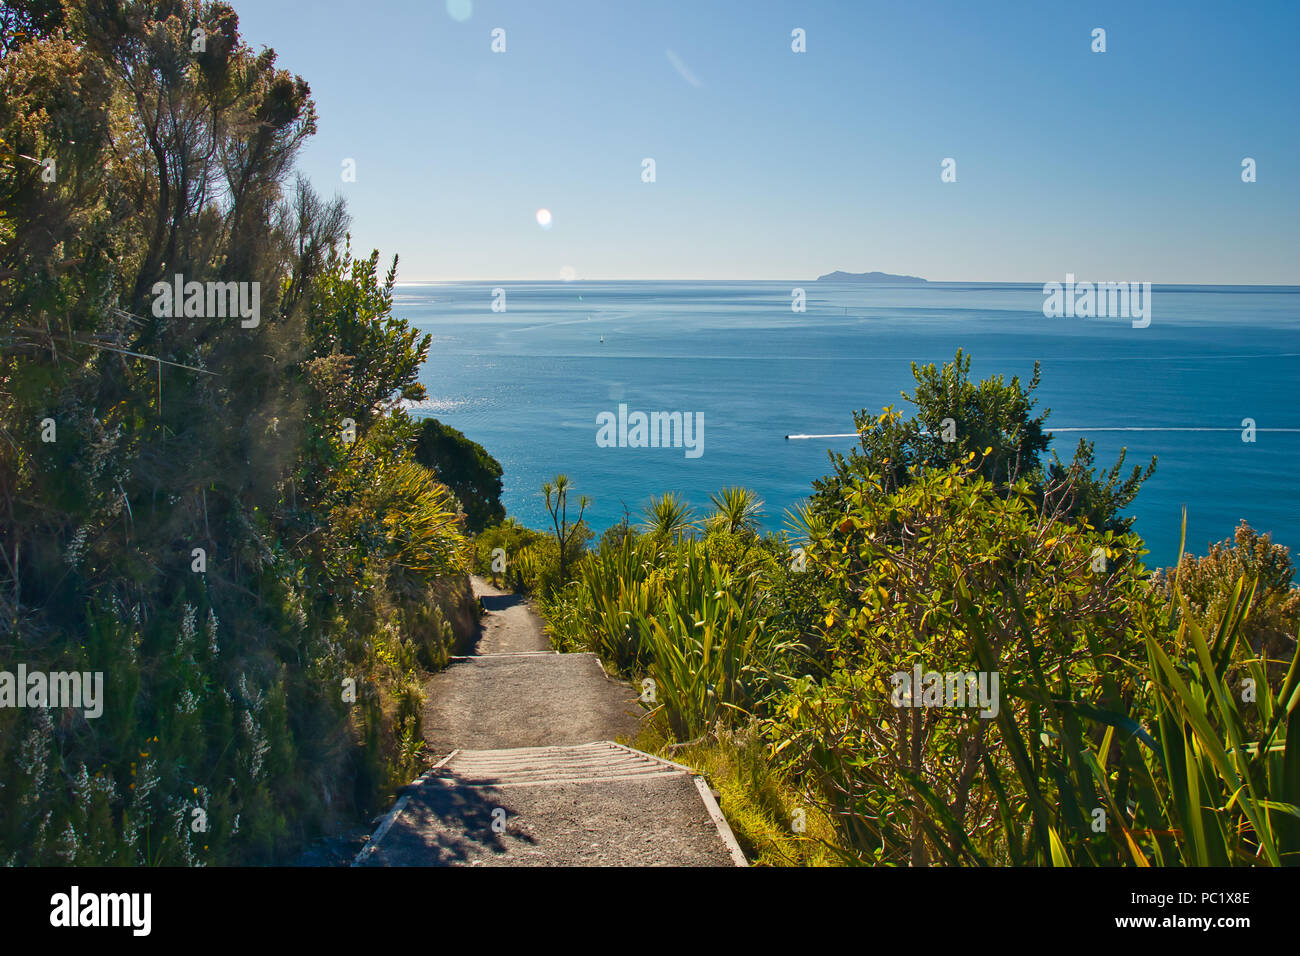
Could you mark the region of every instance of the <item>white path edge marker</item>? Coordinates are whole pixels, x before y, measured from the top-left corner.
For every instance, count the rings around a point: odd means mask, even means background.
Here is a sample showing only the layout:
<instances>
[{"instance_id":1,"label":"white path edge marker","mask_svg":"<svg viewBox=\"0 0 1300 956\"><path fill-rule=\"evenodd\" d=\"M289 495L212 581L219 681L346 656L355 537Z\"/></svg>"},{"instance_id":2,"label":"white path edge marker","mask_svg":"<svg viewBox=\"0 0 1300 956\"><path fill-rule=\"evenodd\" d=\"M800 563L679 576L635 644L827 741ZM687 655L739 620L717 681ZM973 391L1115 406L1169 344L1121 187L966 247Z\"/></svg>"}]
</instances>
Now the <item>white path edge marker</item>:
<instances>
[{"instance_id":1,"label":"white path edge marker","mask_svg":"<svg viewBox=\"0 0 1300 956\"><path fill-rule=\"evenodd\" d=\"M376 851L379 843L403 811L409 800L410 794L409 789L397 801L392 809L381 823L371 838L361 850L351 865L355 867L361 865L363 860ZM461 751L457 748L439 761L432 767L409 784L408 788L419 785L447 763Z\"/></svg>"},{"instance_id":2,"label":"white path edge marker","mask_svg":"<svg viewBox=\"0 0 1300 956\"><path fill-rule=\"evenodd\" d=\"M714 822L724 843L727 847L734 863L738 867L749 867L748 862L709 787L702 775L694 774L693 779L707 811Z\"/></svg>"},{"instance_id":3,"label":"white path edge marker","mask_svg":"<svg viewBox=\"0 0 1300 956\"><path fill-rule=\"evenodd\" d=\"M748 862L708 785L703 775L693 768L611 741L614 746L630 752L673 767L690 775L701 796L703 803L735 865L739 867L749 867Z\"/></svg>"}]
</instances>

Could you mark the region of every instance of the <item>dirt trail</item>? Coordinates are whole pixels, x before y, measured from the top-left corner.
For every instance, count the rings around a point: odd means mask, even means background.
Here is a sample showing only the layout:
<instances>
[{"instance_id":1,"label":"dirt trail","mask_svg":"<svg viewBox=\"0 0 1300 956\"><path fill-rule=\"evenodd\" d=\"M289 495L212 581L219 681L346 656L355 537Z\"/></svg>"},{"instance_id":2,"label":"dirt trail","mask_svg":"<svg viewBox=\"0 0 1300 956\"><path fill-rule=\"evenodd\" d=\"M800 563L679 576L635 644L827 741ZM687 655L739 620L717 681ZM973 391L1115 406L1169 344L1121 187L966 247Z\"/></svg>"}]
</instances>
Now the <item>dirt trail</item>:
<instances>
[{"instance_id":1,"label":"dirt trail","mask_svg":"<svg viewBox=\"0 0 1300 956\"><path fill-rule=\"evenodd\" d=\"M524 600L475 576L472 587L486 609L472 654L458 659L428 682L423 723L429 748L442 759L407 789L358 856L355 865L696 865L715 866L744 865L744 859L707 786L691 770L612 742L635 737L643 711L631 686L608 678L593 654L556 654L551 650L540 620Z\"/></svg>"},{"instance_id":2,"label":"dirt trail","mask_svg":"<svg viewBox=\"0 0 1300 956\"><path fill-rule=\"evenodd\" d=\"M456 659L426 684L426 706L422 717L426 740L435 756L444 756L456 748L482 750L548 745L580 744L600 740L631 739L636 735L643 710L629 685L608 679L593 654L556 654L550 648L541 620L521 597L501 591L482 579L473 578L474 590L486 609L473 655Z\"/></svg>"},{"instance_id":3,"label":"dirt trail","mask_svg":"<svg viewBox=\"0 0 1300 956\"><path fill-rule=\"evenodd\" d=\"M479 639L470 654L482 656L509 653L552 651L551 645L544 632L542 621L521 596L498 589L486 580L476 576L471 579L474 593L486 611L481 626Z\"/></svg>"}]
</instances>

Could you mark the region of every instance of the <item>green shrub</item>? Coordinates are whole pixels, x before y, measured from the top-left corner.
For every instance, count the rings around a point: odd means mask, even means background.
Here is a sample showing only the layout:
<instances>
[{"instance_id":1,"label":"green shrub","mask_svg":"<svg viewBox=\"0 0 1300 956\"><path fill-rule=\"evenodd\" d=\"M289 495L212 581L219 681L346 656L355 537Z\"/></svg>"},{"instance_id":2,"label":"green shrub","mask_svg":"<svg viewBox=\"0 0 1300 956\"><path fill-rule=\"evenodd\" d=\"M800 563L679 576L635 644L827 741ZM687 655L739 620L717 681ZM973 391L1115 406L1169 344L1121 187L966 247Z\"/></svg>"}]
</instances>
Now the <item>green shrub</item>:
<instances>
[{"instance_id":1,"label":"green shrub","mask_svg":"<svg viewBox=\"0 0 1300 956\"><path fill-rule=\"evenodd\" d=\"M1155 457L1145 469L1136 466L1128 477L1121 477L1126 453L1122 450L1115 465L1101 474L1095 473L1093 444L1081 440L1068 464L1054 454L1049 462L1043 456L1051 442L1046 413L1034 415L1040 375L1037 363L1027 385L1014 375L1008 382L999 374L974 383L969 376L971 357L959 349L953 361L941 365L911 363L915 389L901 395L916 411L909 419L889 405L877 415L862 409L853 415L861 443L847 455L832 454L833 473L814 482L811 509L831 520L844 488L856 482L875 482L891 494L922 470L966 467L973 454L980 473L1002 493L1024 480L1036 502L1046 510L1082 519L1094 527L1118 536L1129 531L1133 519L1120 514L1135 498L1143 482L1155 471Z\"/></svg>"},{"instance_id":2,"label":"green shrub","mask_svg":"<svg viewBox=\"0 0 1300 956\"><path fill-rule=\"evenodd\" d=\"M841 522L809 542L809 573L827 578L822 641L833 650L835 666L830 678L797 684L771 729L777 751L841 830L842 842L865 862L905 864L1022 861L1026 853L1013 844L1040 802L1055 809L1044 825L1056 826L1082 852L1113 853L1114 836L1090 831L1088 813L1101 803L1080 780L1081 712L1123 712L1138 690L1110 655L1132 658L1141 643L1131 616L1146 594L1134 560L1115 562L1102 574L1093 562L1097 551L1132 554L1138 542L1099 534L1076 520L1039 512L1024 481L1002 494L970 458L967 465L914 474L892 493L866 482L842 486ZM982 713L972 707L903 706L902 683L918 666L924 674L983 674L997 705ZM999 781L1021 755L1007 742L1007 733L1022 735L1034 786L1000 794ZM1080 785L1077 796L1062 780Z\"/></svg>"},{"instance_id":3,"label":"green shrub","mask_svg":"<svg viewBox=\"0 0 1300 956\"><path fill-rule=\"evenodd\" d=\"M1250 616L1242 625L1244 638L1251 648L1271 659L1270 674L1275 678L1281 676L1291 655L1300 625L1300 589L1293 584L1294 566L1288 548L1273 543L1269 534L1259 534L1243 520L1232 538L1212 545L1205 556L1183 555L1176 567L1162 571L1155 576L1155 583L1171 601L1176 592L1181 594L1194 621L1204 632L1225 616L1238 584L1243 578L1256 589Z\"/></svg>"},{"instance_id":4,"label":"green shrub","mask_svg":"<svg viewBox=\"0 0 1300 956\"><path fill-rule=\"evenodd\" d=\"M835 666L827 679L798 681L768 728L775 756L837 827L838 841L853 862L897 864L1178 865L1277 864L1296 860L1296 756L1287 746L1289 724L1300 719L1299 666L1293 650L1285 677L1270 681L1261 656L1244 637L1252 593L1240 579L1204 633L1175 582L1172 602L1142 574L1138 539L1094 531L1084 520L1040 511L1024 483L1004 494L972 467L914 474L893 493L865 483L844 488L842 520L810 541L810 566L835 585L825 601L824 639L834 650ZM998 674L998 705L985 714L949 706L908 707L897 678L918 666L925 672ZM1248 675L1253 693L1245 697L1229 680L1235 670Z\"/></svg>"},{"instance_id":5,"label":"green shrub","mask_svg":"<svg viewBox=\"0 0 1300 956\"><path fill-rule=\"evenodd\" d=\"M378 803L419 726L396 715L417 654L413 642L394 638L443 576L463 573L467 556L453 497L411 455L415 425L393 400L425 397L418 379L431 339L392 313L396 263L381 275L377 255L352 257L344 208L289 177L294 157L317 120L307 85L242 40L225 4L134 4L129 16L90 15L84 0L67 0L65 17L8 35L0 65L0 135L6 153L58 157L59 181L45 183L1 158L0 221L9 279L0 283L0 322L8 336L0 355L0 497L13 504L0 517L0 670L103 672L104 714L0 707L0 862L15 864L223 865L280 862L331 823L354 820ZM179 274L193 281L250 281L262 288L256 329L223 316L159 316L154 286ZM240 188L232 193L191 188L223 179L238 156ZM215 43L196 59L180 23L202 28ZM33 423L57 421L57 441L46 443ZM187 115L187 135L169 134L167 116ZM148 155L121 145L148 141L157 147ZM357 701L344 700L344 680L356 683Z\"/></svg>"},{"instance_id":6,"label":"green shrub","mask_svg":"<svg viewBox=\"0 0 1300 956\"><path fill-rule=\"evenodd\" d=\"M468 439L459 431L432 418L426 418L421 422L414 449L414 459L435 473L438 480L449 487L463 507L466 515L466 529L473 535L505 519L505 511L500 502L502 467L481 445Z\"/></svg>"},{"instance_id":7,"label":"green shrub","mask_svg":"<svg viewBox=\"0 0 1300 956\"><path fill-rule=\"evenodd\" d=\"M677 553L677 565L658 587L653 613L627 613L640 629L641 650L647 674L654 682L654 713L662 712L672 732L682 740L753 715L755 708L787 680L784 670L796 647L777 638L766 625L757 573L737 575L710 561L698 542L686 541Z\"/></svg>"},{"instance_id":8,"label":"green shrub","mask_svg":"<svg viewBox=\"0 0 1300 956\"><path fill-rule=\"evenodd\" d=\"M547 541L545 535L526 527L511 517L502 522L487 528L475 538L475 572L490 579L499 587L506 587L519 592L534 590L537 584L535 562L524 554ZM499 571L493 567L498 557L504 564L504 569ZM493 556L499 548L504 555Z\"/></svg>"}]
</instances>

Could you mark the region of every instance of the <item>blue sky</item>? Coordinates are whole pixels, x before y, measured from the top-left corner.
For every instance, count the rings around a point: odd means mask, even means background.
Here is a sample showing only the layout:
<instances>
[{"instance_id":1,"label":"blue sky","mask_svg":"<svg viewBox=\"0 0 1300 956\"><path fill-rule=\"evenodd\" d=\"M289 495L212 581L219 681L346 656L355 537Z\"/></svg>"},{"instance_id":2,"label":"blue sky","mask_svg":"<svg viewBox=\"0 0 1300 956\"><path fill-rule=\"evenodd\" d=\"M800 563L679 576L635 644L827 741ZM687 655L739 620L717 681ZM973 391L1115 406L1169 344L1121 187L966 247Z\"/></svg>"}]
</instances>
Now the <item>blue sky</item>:
<instances>
[{"instance_id":1,"label":"blue sky","mask_svg":"<svg viewBox=\"0 0 1300 956\"><path fill-rule=\"evenodd\" d=\"M299 163L321 192L347 196L356 248L401 254L400 281L475 279L806 279L833 270L906 272L939 281L1046 281L1073 272L1081 278L1182 283L1300 284L1300 56L1300 3L1164 2L778 2L734 0L370 0L233 0L247 43L275 48L279 64L310 82L321 125ZM1256 159L1258 182L1241 182L1242 158ZM1107 53L1090 51L1094 27L1106 29ZM791 30L806 30L807 53L791 52ZM955 158L957 182L940 182L940 163ZM491 31L505 29L506 53L491 52ZM340 180L343 159L356 160L356 183ZM641 182L645 157L656 160L656 183ZM554 215L549 231L536 223L540 207Z\"/></svg>"}]
</instances>

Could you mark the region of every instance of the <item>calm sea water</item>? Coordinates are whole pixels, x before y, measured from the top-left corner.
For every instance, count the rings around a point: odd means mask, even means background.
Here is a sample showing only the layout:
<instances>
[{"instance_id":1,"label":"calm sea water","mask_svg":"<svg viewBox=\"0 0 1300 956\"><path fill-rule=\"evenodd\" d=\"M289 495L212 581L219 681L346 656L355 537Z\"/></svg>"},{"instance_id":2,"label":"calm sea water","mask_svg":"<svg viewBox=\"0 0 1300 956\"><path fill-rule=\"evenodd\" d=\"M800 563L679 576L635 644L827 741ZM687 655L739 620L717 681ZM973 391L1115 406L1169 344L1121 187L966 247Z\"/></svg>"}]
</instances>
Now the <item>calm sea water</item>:
<instances>
[{"instance_id":1,"label":"calm sea water","mask_svg":"<svg viewBox=\"0 0 1300 956\"><path fill-rule=\"evenodd\" d=\"M911 386L910 364L950 360L959 346L972 355L972 375L1031 376L1035 360L1042 364L1039 408L1050 408L1049 426L1084 430L1056 434L1053 447L1067 459L1081 436L1095 440L1098 463L1109 466L1126 446L1129 466L1159 456L1158 467L1130 510L1150 550L1148 565L1166 565L1176 557L1182 507L1188 507L1188 548L1197 552L1230 535L1241 518L1295 550L1300 547L1300 430L1300 418L1295 399L1300 375L1300 287L1155 287L1150 327L1135 330L1127 319L1044 318L1042 285L940 283L908 287L747 281L709 282L456 283L399 287L395 312L435 337L422 377L431 398L418 409L460 429L503 463L507 510L533 528L549 526L539 487L559 471L592 500L586 516L597 532L620 519L625 508L636 517L651 496L671 489L701 509L715 490L732 483L754 488L766 502L768 528L783 527L785 510L808 495L811 481L828 472L827 450L848 451L854 439L786 441L785 434L853 432L852 411L906 405L898 394ZM681 448L604 448L596 446L597 414L617 411L621 402L630 410L700 412L704 418L703 455L689 459ZM1249 417L1261 428L1253 444L1242 442L1241 423ZM806 289L807 312L791 311L791 289ZM495 288L505 289L506 312L491 311Z\"/></svg>"}]
</instances>

